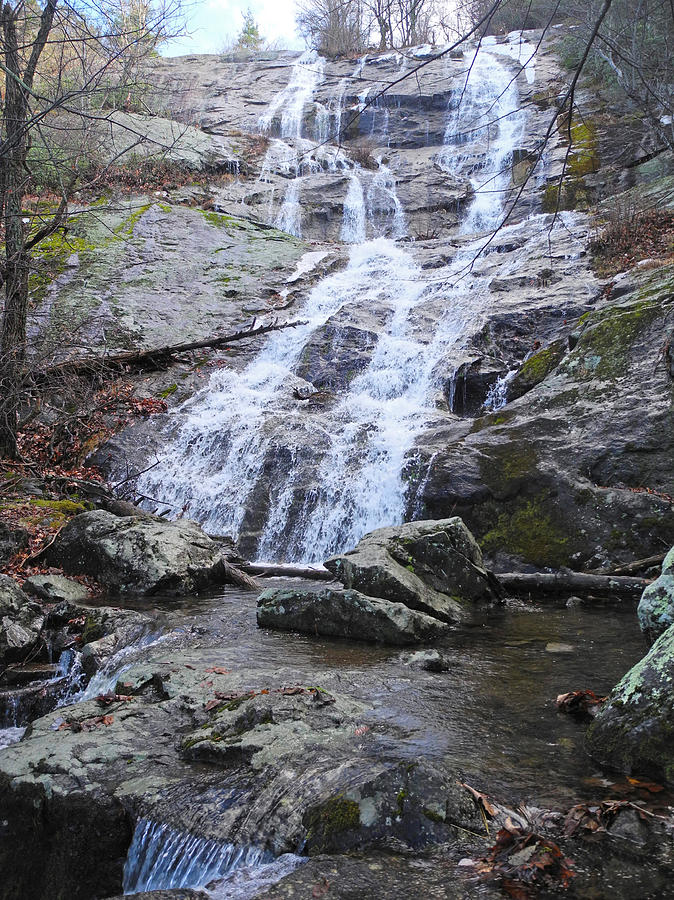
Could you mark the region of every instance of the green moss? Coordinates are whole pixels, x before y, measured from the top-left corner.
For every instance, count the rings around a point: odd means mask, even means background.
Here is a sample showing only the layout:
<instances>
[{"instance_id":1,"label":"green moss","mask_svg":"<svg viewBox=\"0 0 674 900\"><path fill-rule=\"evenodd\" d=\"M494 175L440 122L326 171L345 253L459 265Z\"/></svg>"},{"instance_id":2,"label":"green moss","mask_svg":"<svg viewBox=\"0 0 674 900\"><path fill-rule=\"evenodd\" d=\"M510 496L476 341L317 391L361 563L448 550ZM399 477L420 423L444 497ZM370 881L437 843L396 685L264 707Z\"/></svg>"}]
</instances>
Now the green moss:
<instances>
[{"instance_id":1,"label":"green moss","mask_svg":"<svg viewBox=\"0 0 674 900\"><path fill-rule=\"evenodd\" d=\"M596 126L589 121L576 122L571 126L572 147L567 164L567 170L571 178L578 180L587 175L598 171L600 167L599 144Z\"/></svg>"},{"instance_id":2,"label":"green moss","mask_svg":"<svg viewBox=\"0 0 674 900\"><path fill-rule=\"evenodd\" d=\"M661 313L661 305L653 301L640 301L628 306L617 306L589 314L584 323L585 327L576 346L563 365L565 369L572 371L575 376L583 375L611 380L624 374L629 364L629 350L640 335Z\"/></svg>"},{"instance_id":3,"label":"green moss","mask_svg":"<svg viewBox=\"0 0 674 900\"><path fill-rule=\"evenodd\" d=\"M497 444L489 448L489 454L483 453L480 459L480 470L482 479L496 497L507 497L518 491L523 481L529 479L537 467L538 459L536 451L531 443L520 442L516 440L512 440L507 443Z\"/></svg>"},{"instance_id":4,"label":"green moss","mask_svg":"<svg viewBox=\"0 0 674 900\"><path fill-rule=\"evenodd\" d=\"M494 526L485 534L480 542L483 551L490 553L500 551L517 556L535 565L557 567L567 564L572 550L569 539L555 523L545 508L543 496L530 500L521 500L512 508L501 513Z\"/></svg>"},{"instance_id":5,"label":"green moss","mask_svg":"<svg viewBox=\"0 0 674 900\"><path fill-rule=\"evenodd\" d=\"M102 638L105 633L103 627L96 619L91 616L87 616L85 622L81 637L83 645L96 641Z\"/></svg>"},{"instance_id":6,"label":"green moss","mask_svg":"<svg viewBox=\"0 0 674 900\"><path fill-rule=\"evenodd\" d=\"M172 395L177 389L177 383L173 383L168 386L165 390L161 391L158 396L162 399L165 399Z\"/></svg>"},{"instance_id":7,"label":"green moss","mask_svg":"<svg viewBox=\"0 0 674 900\"><path fill-rule=\"evenodd\" d=\"M153 203L146 203L136 209L114 229L115 235L128 238L133 236L136 225L143 215L152 207Z\"/></svg>"},{"instance_id":8,"label":"green moss","mask_svg":"<svg viewBox=\"0 0 674 900\"><path fill-rule=\"evenodd\" d=\"M431 821L435 823L444 823L446 818L439 813L431 809L424 807L422 811L424 816Z\"/></svg>"},{"instance_id":9,"label":"green moss","mask_svg":"<svg viewBox=\"0 0 674 900\"><path fill-rule=\"evenodd\" d=\"M404 802L408 795L408 793L404 790L400 790L397 796L397 807L399 816L402 816L404 809Z\"/></svg>"},{"instance_id":10,"label":"green moss","mask_svg":"<svg viewBox=\"0 0 674 900\"><path fill-rule=\"evenodd\" d=\"M48 508L66 515L75 515L84 512L93 508L91 504L69 500L57 500L35 499L30 501L31 504L39 508Z\"/></svg>"},{"instance_id":11,"label":"green moss","mask_svg":"<svg viewBox=\"0 0 674 900\"><path fill-rule=\"evenodd\" d=\"M320 852L333 846L333 840L335 836L360 827L360 809L358 803L340 794L311 809L307 814L305 823L308 827L307 838L311 840L312 850Z\"/></svg>"},{"instance_id":12,"label":"green moss","mask_svg":"<svg viewBox=\"0 0 674 900\"><path fill-rule=\"evenodd\" d=\"M534 354L522 364L514 380L522 380L533 385L540 383L551 372L555 369L564 353L564 348L560 346L560 342L556 342L552 345Z\"/></svg>"}]
</instances>

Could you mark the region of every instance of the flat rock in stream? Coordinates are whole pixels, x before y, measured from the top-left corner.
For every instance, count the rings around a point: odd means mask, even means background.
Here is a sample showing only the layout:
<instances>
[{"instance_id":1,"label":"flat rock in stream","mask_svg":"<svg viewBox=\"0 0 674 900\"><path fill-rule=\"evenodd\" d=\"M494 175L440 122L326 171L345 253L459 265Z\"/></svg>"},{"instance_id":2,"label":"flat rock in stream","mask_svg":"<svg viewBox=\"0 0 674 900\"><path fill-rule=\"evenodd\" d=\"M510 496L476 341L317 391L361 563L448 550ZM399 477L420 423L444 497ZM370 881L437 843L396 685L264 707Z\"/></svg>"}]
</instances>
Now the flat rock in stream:
<instances>
[{"instance_id":1,"label":"flat rock in stream","mask_svg":"<svg viewBox=\"0 0 674 900\"><path fill-rule=\"evenodd\" d=\"M481 551L475 539L459 517L449 519L411 522L400 526L377 529L363 537L354 550L327 560L324 565L349 589L353 589L369 596L404 604L409 608L449 623L473 622L484 618L485 608L498 599L499 588L491 574L484 569Z\"/></svg>"},{"instance_id":2,"label":"flat rock in stream","mask_svg":"<svg viewBox=\"0 0 674 900\"><path fill-rule=\"evenodd\" d=\"M185 834L243 848L258 847L278 856L302 846L308 855L352 851L391 845L411 850L454 841L466 830L479 833L484 821L458 770L440 761L411 758L404 745L405 728L367 719L374 714L371 706L323 687L325 673L315 672L311 687L298 683L301 673L290 666L257 664L229 671L223 667L222 649L171 652L166 644L153 658L124 672L125 694L134 697L101 707L96 701L83 701L35 720L23 740L0 753L0 867L4 874L0 899L54 900L53 885L73 900L114 896L121 891L123 865L137 819L143 817Z\"/></svg>"},{"instance_id":3,"label":"flat rock in stream","mask_svg":"<svg viewBox=\"0 0 674 900\"><path fill-rule=\"evenodd\" d=\"M258 598L257 619L259 626L319 635L398 645L412 644L439 637L449 630L449 626L433 617L411 609L407 605L365 595L355 590L336 590L327 588L321 591L306 591L287 589L269 589Z\"/></svg>"},{"instance_id":4,"label":"flat rock in stream","mask_svg":"<svg viewBox=\"0 0 674 900\"><path fill-rule=\"evenodd\" d=\"M178 595L190 592L222 577L221 552L219 546L194 522L187 520L169 522L159 518L118 517L101 509L80 514L71 519L48 549L47 560L71 573L91 575L112 592L131 592L153 594L161 591Z\"/></svg>"}]
</instances>

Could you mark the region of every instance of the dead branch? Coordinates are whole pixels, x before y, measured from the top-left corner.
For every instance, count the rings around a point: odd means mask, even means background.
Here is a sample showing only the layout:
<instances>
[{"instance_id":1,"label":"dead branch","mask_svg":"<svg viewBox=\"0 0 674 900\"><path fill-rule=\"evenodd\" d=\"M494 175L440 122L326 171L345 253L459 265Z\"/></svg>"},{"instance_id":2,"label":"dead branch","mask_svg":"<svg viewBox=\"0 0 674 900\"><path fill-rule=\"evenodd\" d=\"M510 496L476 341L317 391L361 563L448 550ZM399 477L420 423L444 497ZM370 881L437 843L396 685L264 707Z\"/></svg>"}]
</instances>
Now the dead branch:
<instances>
[{"instance_id":1,"label":"dead branch","mask_svg":"<svg viewBox=\"0 0 674 900\"><path fill-rule=\"evenodd\" d=\"M156 348L139 350L125 351L98 356L82 357L66 360L47 367L35 375L36 379L40 380L57 375L78 375L85 376L105 370L125 371L132 370L151 371L168 367L177 355L203 349L218 349L233 343L273 332L306 324L302 321L280 323L275 321L268 324L256 326L255 319L249 326L231 334Z\"/></svg>"}]
</instances>

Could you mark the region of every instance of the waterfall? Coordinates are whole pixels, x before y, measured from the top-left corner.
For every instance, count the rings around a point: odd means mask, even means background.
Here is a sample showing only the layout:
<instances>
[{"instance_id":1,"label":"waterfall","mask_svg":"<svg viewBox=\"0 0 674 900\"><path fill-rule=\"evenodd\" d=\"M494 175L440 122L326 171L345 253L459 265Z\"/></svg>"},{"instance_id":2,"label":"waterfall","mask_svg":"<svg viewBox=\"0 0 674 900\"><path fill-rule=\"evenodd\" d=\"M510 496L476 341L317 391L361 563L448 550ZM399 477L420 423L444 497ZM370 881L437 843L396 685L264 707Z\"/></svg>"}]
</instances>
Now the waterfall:
<instances>
[{"instance_id":1,"label":"waterfall","mask_svg":"<svg viewBox=\"0 0 674 900\"><path fill-rule=\"evenodd\" d=\"M441 416L435 402L448 366L471 332L481 327L492 296L487 278L464 272L483 244L478 232L500 222L510 181L513 152L523 134L524 120L511 70L492 53L479 52L458 102L455 94L439 161L446 172L470 177L475 190L462 230L477 233L450 262L431 275L418 267L409 249L394 242L408 233L393 171L380 159L375 174L352 168L345 197L341 239L351 245L347 267L315 284L298 315L304 324L272 335L254 359L240 371L222 369L213 374L207 390L190 399L179 411L181 424L161 461L140 477L139 491L183 509L214 533L255 534L251 546L258 559L317 562L356 543L368 530L403 521L407 502L406 463L429 423ZM317 347L328 347L327 359L343 359L343 379L333 400L323 405L303 405L292 392L298 372L315 379L311 365ZM300 71L306 64L298 60L289 86L274 99L262 119L269 122L309 97L316 82ZM282 228L299 230L301 196L297 182L291 182L277 221ZM341 345L349 331L367 347L362 357L351 360L351 345Z\"/></svg>"},{"instance_id":2,"label":"waterfall","mask_svg":"<svg viewBox=\"0 0 674 900\"><path fill-rule=\"evenodd\" d=\"M347 192L344 203L343 219L340 236L342 241L353 244L365 242L366 236L366 214L363 189L358 170L355 170L350 178Z\"/></svg>"},{"instance_id":3,"label":"waterfall","mask_svg":"<svg viewBox=\"0 0 674 900\"><path fill-rule=\"evenodd\" d=\"M306 51L294 63L289 83L272 100L259 120L259 126L262 131L269 132L276 118L280 114L280 135L284 138L300 136L305 106L311 99L316 89L323 79L325 60L314 51Z\"/></svg>"},{"instance_id":4,"label":"waterfall","mask_svg":"<svg viewBox=\"0 0 674 900\"><path fill-rule=\"evenodd\" d=\"M490 388L487 394L484 404L485 411L490 412L496 412L504 408L507 403L507 394L509 385L518 370L514 369L499 377Z\"/></svg>"},{"instance_id":5,"label":"waterfall","mask_svg":"<svg viewBox=\"0 0 674 900\"><path fill-rule=\"evenodd\" d=\"M377 159L378 169L368 189L367 200L368 218L372 225L375 233L398 239L405 236L407 229L403 208L397 194L395 179L391 171L381 160Z\"/></svg>"},{"instance_id":6,"label":"waterfall","mask_svg":"<svg viewBox=\"0 0 674 900\"><path fill-rule=\"evenodd\" d=\"M255 847L242 847L227 843L220 843L177 830L164 824L141 818L137 824L124 867L123 886L125 895L148 891L189 887L200 887L215 879L224 877L236 869L245 866L258 866L273 860L272 853Z\"/></svg>"},{"instance_id":7,"label":"waterfall","mask_svg":"<svg viewBox=\"0 0 674 900\"><path fill-rule=\"evenodd\" d=\"M445 147L438 160L442 168L450 174L460 174L475 155L475 143L485 148L480 159L470 167L470 179L475 192L470 208L461 226L464 233L492 230L500 225L505 201L511 181L513 152L524 136L525 116L519 105L519 92L511 70L490 53L482 51L468 59L469 69L464 83L458 94L458 102L451 112L445 131ZM458 147L470 147L466 153L458 152Z\"/></svg>"}]
</instances>

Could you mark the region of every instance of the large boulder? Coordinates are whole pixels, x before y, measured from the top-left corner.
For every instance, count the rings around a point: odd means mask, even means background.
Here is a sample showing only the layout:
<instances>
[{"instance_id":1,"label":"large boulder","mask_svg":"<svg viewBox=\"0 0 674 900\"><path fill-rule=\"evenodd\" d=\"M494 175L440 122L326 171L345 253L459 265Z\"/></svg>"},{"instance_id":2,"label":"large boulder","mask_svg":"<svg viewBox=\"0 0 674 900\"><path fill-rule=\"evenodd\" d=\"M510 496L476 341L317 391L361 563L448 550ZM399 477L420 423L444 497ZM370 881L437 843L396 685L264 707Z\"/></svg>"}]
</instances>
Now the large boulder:
<instances>
[{"instance_id":1,"label":"large boulder","mask_svg":"<svg viewBox=\"0 0 674 900\"><path fill-rule=\"evenodd\" d=\"M4 662L13 662L23 660L39 643L41 630L44 623L44 616L39 605L30 599L8 576L0 575L0 659Z\"/></svg>"},{"instance_id":2,"label":"large boulder","mask_svg":"<svg viewBox=\"0 0 674 900\"><path fill-rule=\"evenodd\" d=\"M641 629L650 642L654 641L674 623L674 548L672 548L664 560L660 576L644 590L638 606L638 616Z\"/></svg>"},{"instance_id":3,"label":"large boulder","mask_svg":"<svg viewBox=\"0 0 674 900\"><path fill-rule=\"evenodd\" d=\"M439 637L449 629L447 625L428 615L414 610L403 604L367 596L354 590L333 590L328 588L319 592L284 589L269 589L258 598L257 619L259 626L278 629L397 645L405 645Z\"/></svg>"},{"instance_id":4,"label":"large boulder","mask_svg":"<svg viewBox=\"0 0 674 900\"><path fill-rule=\"evenodd\" d=\"M602 765L627 773L636 772L674 785L674 743L671 736L674 731L674 627L669 627L655 642L646 656L629 671L614 689L589 729L586 741L589 754Z\"/></svg>"},{"instance_id":5,"label":"large boulder","mask_svg":"<svg viewBox=\"0 0 674 900\"><path fill-rule=\"evenodd\" d=\"M133 592L152 594L160 591L177 594L187 593L222 576L221 549L196 523L188 520L169 522L159 518L118 517L108 512L97 510L75 516L59 534L47 553L48 561L71 573L91 575L113 592Z\"/></svg>"},{"instance_id":6,"label":"large boulder","mask_svg":"<svg viewBox=\"0 0 674 900\"><path fill-rule=\"evenodd\" d=\"M398 526L379 529L365 536L353 551L327 559L325 565L346 587L374 597L395 602L449 623L470 622L483 615L485 604L490 604L498 598L499 590L495 579L484 569L481 551L475 540L460 518L454 517L445 520L413 522Z\"/></svg>"}]
</instances>

